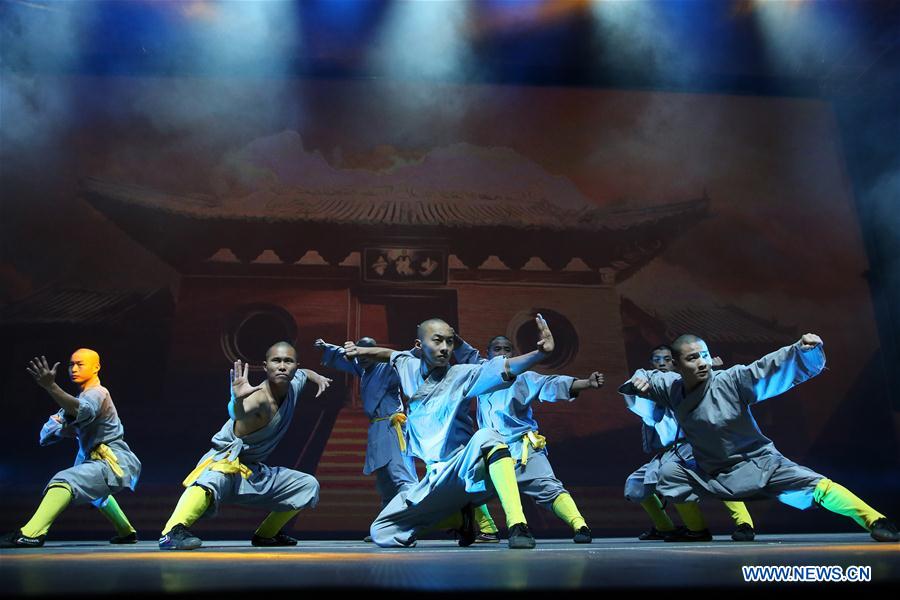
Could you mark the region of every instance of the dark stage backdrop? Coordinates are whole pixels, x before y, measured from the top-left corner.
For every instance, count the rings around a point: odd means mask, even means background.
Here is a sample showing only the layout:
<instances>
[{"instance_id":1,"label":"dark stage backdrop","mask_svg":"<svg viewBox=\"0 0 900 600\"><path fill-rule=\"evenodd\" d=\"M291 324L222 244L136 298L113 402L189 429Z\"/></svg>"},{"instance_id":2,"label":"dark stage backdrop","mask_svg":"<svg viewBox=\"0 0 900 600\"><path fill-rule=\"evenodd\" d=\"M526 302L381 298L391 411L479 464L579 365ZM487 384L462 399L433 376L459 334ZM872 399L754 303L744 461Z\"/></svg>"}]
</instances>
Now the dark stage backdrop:
<instances>
[{"instance_id":1,"label":"dark stage backdrop","mask_svg":"<svg viewBox=\"0 0 900 600\"><path fill-rule=\"evenodd\" d=\"M887 397L866 273L867 264L831 105L807 99L541 87L314 80L40 77L32 81L36 111L25 111L3 180L2 380L6 451L0 459L1 525L10 530L28 518L46 480L75 457L72 445L38 448L37 433L54 406L23 370L26 359L38 353L63 362L76 346L93 346L102 356L101 380L109 389L145 471L136 494L122 493L119 501L145 538L154 536L177 501L181 483L226 417L228 367L236 355L259 362L263 348L282 337L297 342L303 366L319 368L312 342L372 335L396 347L409 347L420 318L442 315L479 347L501 332L529 351L528 314L542 309L564 342L562 352L543 371L584 376L594 369L606 372L608 385L569 404L535 406L556 469L598 534L635 534L647 525L641 509L622 499L623 479L643 462L638 419L626 411L614 388L645 361L651 347L687 330L704 336L726 363L745 362L814 331L824 338L829 367L820 377L754 409L762 429L787 456L840 481L895 518L899 508L897 430ZM322 504L295 521L302 536L361 536L379 508L373 481L360 475L365 425L353 381L331 372L336 385L321 399L305 393L291 433L268 462L314 472L322 483ZM765 502L750 505L760 531L853 531L851 521ZM207 537L249 532L263 515L229 507L196 529ZM93 510L68 510L52 531L60 536L99 535L108 528ZM557 254L558 232L612 249L608 263ZM405 253L424 274L431 256L441 272L378 282L377 257L396 268ZM527 507L540 536L565 532L552 515ZM729 530L723 507L706 501L708 517L719 532ZM678 215L677 227L655 215Z\"/></svg>"}]
</instances>

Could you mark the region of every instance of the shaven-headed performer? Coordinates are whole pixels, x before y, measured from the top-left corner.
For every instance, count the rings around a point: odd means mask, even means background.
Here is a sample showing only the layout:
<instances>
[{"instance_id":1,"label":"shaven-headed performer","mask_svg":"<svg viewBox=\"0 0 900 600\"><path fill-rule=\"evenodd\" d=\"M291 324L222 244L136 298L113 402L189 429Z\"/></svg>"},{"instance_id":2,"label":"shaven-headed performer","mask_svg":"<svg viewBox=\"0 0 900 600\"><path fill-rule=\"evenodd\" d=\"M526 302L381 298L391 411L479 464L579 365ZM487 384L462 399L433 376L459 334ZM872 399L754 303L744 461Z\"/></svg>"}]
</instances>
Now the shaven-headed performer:
<instances>
[{"instance_id":1,"label":"shaven-headed performer","mask_svg":"<svg viewBox=\"0 0 900 600\"><path fill-rule=\"evenodd\" d=\"M660 468L670 461L683 461L687 466L695 463L691 446L686 440L671 410L659 406L651 400L626 394L625 401L627 408L642 418L642 442L644 451L654 457L629 476L625 484L625 498L641 505L650 517L653 524L651 529L638 536L639 540L694 541L710 541L712 537L697 503L688 502L677 505L677 509L688 526L676 528L664 510L663 505L655 490ZM752 518L743 502L735 501L724 502L736 526L731 536L734 541L752 541L755 537ZM674 364L671 347L661 344L651 351L650 368L665 372L673 372ZM721 359L713 358L712 366L721 366Z\"/></svg>"},{"instance_id":2,"label":"shaven-headed performer","mask_svg":"<svg viewBox=\"0 0 900 600\"><path fill-rule=\"evenodd\" d=\"M418 481L413 461L407 451L406 415L400 394L398 374L389 363L376 361L366 357L347 358L344 348L327 343L319 338L315 346L323 350L322 364L351 374L360 378L360 394L363 404L363 409L370 421L367 434L367 446L363 472L366 476L375 473L377 490L382 500L382 510L395 495ZM377 341L370 337L364 337L356 342L356 347L377 347Z\"/></svg>"},{"instance_id":3,"label":"shaven-headed performer","mask_svg":"<svg viewBox=\"0 0 900 600\"><path fill-rule=\"evenodd\" d=\"M703 496L732 500L776 498L786 504L802 510L818 505L851 518L870 533L874 540L884 542L900 541L896 526L844 487L784 457L761 432L750 410L753 404L776 396L817 375L824 369L825 357L820 336L807 333L797 342L767 355L750 365L737 365L721 371L712 371L712 360L706 342L696 335L682 335L672 343L675 373L638 370L631 379L619 388L620 393L649 398L661 407L671 410L693 448L697 469L691 469L676 460L661 466L656 490L659 494L677 503L696 501Z\"/></svg>"},{"instance_id":4,"label":"shaven-headed performer","mask_svg":"<svg viewBox=\"0 0 900 600\"><path fill-rule=\"evenodd\" d=\"M39 442L43 446L68 438L77 440L78 452L73 466L54 475L45 487L43 499L34 515L21 529L0 538L0 548L43 546L49 527L69 504L94 504L115 527L117 535L109 541L114 544L137 543L136 532L112 495L126 488L134 490L141 472L141 463L124 441L124 430L108 390L99 383L100 357L94 350L82 348L71 354L68 371L71 379L81 390L77 397L69 395L55 383L58 362L51 368L44 356L32 360L26 368L38 385L45 389L61 409L43 426Z\"/></svg>"},{"instance_id":5,"label":"shaven-headed performer","mask_svg":"<svg viewBox=\"0 0 900 600\"><path fill-rule=\"evenodd\" d=\"M298 369L296 350L288 342L279 342L267 349L264 366L266 381L253 387L247 379L249 366L237 360L231 373L232 397L228 407L230 418L212 440L212 447L183 482L185 489L159 540L159 548L165 550L191 550L202 546L202 541L190 532L189 527L202 516L214 516L220 504L235 504L265 509L269 514L252 536L251 543L255 546L294 546L298 541L282 532L283 527L302 509L315 507L319 496L319 482L311 475L282 467L270 467L263 463L287 432L300 392L308 379L318 385L317 398L332 381L308 369Z\"/></svg>"},{"instance_id":6,"label":"shaven-headed performer","mask_svg":"<svg viewBox=\"0 0 900 600\"><path fill-rule=\"evenodd\" d=\"M464 547L474 542L476 536L471 507L498 495L509 525L509 548L534 548L535 541L527 526L515 477L514 462L503 438L496 430L484 429L475 432L470 412L471 401L481 394L506 386L517 376L539 361L554 348L553 336L544 320L539 314L536 319L539 333L538 349L528 354L510 359L499 357L482 364L449 365L456 338L454 330L443 320L431 319L419 324L415 348L421 349L422 359L417 358L410 352L394 352L388 349L359 348L349 342L345 345L348 356L367 356L384 361L389 360L399 374L402 390L408 399L409 413L407 424L411 452L428 464L428 472L420 482L395 496L372 523L370 533L375 543L383 547L409 547L415 545L418 534L437 527L443 519L464 509L459 544Z\"/></svg>"},{"instance_id":7,"label":"shaven-headed performer","mask_svg":"<svg viewBox=\"0 0 900 600\"><path fill-rule=\"evenodd\" d=\"M547 457L546 440L539 432L538 424L533 415L532 402L536 400L543 402L572 401L581 391L592 388L597 389L603 385L603 374L594 372L584 379L560 375L544 375L531 371L526 371L517 376L509 387L479 395L477 401L477 419L479 427L498 431L509 446L511 455L516 462L515 470L520 493L530 497L540 506L549 510L571 527L574 543L590 543L592 539L591 531L571 496L555 475ZM488 344L487 361L498 357L509 358L514 355L512 342L506 336L495 336ZM477 364L484 362L477 350L460 339L454 354L459 364ZM476 509L483 514L487 514L486 507Z\"/></svg>"}]
</instances>

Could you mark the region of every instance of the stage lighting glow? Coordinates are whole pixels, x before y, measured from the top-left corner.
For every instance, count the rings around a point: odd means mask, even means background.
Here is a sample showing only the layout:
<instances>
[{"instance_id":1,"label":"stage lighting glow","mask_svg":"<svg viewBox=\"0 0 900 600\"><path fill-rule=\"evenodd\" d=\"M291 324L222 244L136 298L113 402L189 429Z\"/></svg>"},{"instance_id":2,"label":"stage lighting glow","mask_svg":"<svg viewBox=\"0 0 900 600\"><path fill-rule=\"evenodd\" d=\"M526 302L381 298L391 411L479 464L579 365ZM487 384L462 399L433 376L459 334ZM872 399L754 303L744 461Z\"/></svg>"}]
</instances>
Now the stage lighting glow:
<instances>
[{"instance_id":1,"label":"stage lighting glow","mask_svg":"<svg viewBox=\"0 0 900 600\"><path fill-rule=\"evenodd\" d=\"M833 56L837 53L849 57L859 45L856 37L859 33L858 14L852 3L817 3L804 0L777 1L767 0L754 0L750 15L755 21L760 34L764 41L764 51L769 64L783 76L794 76L799 73L805 77L825 77L829 74L827 70L834 68L833 62L825 60L827 56Z\"/></svg>"},{"instance_id":2,"label":"stage lighting glow","mask_svg":"<svg viewBox=\"0 0 900 600\"><path fill-rule=\"evenodd\" d=\"M589 6L595 22L595 41L596 51L602 58L600 68L652 73L668 79L687 79L694 76L700 66L715 58L715 54L707 51L712 33L708 32L710 19L704 12L702 3L688 2L654 2L633 0L629 1L594 1Z\"/></svg>"},{"instance_id":3,"label":"stage lighting glow","mask_svg":"<svg viewBox=\"0 0 900 600\"><path fill-rule=\"evenodd\" d=\"M430 78L448 78L456 77L465 72L471 63L471 54L467 32L470 4L462 2L395 2L390 6L384 24L368 60L377 72L405 76L414 76Z\"/></svg>"},{"instance_id":4,"label":"stage lighting glow","mask_svg":"<svg viewBox=\"0 0 900 600\"><path fill-rule=\"evenodd\" d=\"M190 2L176 5L179 13L188 24L187 34L192 46L194 60L213 71L222 70L229 71L251 68L273 73L285 72L292 57L298 55L302 41L293 4L286 2Z\"/></svg>"}]
</instances>

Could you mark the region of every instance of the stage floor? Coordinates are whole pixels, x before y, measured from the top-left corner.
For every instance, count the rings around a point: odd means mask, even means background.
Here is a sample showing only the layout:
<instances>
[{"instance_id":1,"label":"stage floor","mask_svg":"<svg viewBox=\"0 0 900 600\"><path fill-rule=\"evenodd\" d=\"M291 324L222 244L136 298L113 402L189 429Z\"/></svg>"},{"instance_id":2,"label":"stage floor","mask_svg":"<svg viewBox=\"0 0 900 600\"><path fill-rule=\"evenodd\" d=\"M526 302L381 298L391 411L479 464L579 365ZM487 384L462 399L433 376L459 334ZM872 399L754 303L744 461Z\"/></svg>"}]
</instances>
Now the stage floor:
<instances>
[{"instance_id":1,"label":"stage floor","mask_svg":"<svg viewBox=\"0 0 900 600\"><path fill-rule=\"evenodd\" d=\"M251 547L248 541L207 541L201 549L188 552L160 552L154 540L123 547L94 542L50 542L42 549L0 550L0 581L3 594L26 595L120 594L124 592L222 595L243 590L329 589L348 588L421 592L558 590L673 587L758 589L765 584L743 582L742 565L871 566L871 582L851 584L861 590L900 584L900 544L876 543L863 533L816 535L761 535L752 543L735 543L723 535L708 543L641 542L631 538L596 539L591 545L575 545L569 540L539 540L536 550L509 550L505 543L459 548L453 541L421 541L414 549L383 549L358 541L302 541L297 547L275 550ZM802 589L814 584L790 583Z\"/></svg>"}]
</instances>

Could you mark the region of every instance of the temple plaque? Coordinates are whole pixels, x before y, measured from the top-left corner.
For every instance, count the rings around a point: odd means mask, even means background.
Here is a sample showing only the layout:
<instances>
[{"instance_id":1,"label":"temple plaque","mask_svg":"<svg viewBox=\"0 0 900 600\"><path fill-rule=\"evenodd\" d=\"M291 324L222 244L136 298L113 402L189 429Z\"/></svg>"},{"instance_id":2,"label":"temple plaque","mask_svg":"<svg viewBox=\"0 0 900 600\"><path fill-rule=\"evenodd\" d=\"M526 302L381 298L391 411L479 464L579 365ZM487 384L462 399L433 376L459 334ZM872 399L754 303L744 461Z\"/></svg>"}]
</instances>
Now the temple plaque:
<instances>
[{"instance_id":1,"label":"temple plaque","mask_svg":"<svg viewBox=\"0 0 900 600\"><path fill-rule=\"evenodd\" d=\"M363 251L362 277L364 282L371 283L412 284L447 284L447 254L445 250L439 249L387 247L366 247Z\"/></svg>"}]
</instances>

